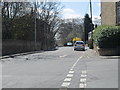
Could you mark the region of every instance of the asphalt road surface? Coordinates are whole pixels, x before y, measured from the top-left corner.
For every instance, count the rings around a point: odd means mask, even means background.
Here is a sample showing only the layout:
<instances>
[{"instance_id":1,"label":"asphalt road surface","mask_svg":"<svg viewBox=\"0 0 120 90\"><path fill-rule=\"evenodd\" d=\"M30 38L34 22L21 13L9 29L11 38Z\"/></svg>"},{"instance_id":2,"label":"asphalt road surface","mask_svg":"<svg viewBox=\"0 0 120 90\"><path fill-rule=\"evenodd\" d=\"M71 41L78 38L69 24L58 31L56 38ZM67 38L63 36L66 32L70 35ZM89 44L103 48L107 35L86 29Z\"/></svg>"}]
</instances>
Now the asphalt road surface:
<instances>
[{"instance_id":1,"label":"asphalt road surface","mask_svg":"<svg viewBox=\"0 0 120 90\"><path fill-rule=\"evenodd\" d=\"M99 56L92 50L88 49L85 51L75 51L74 52L73 47L60 47L58 50L54 51L47 51L40 53L36 53L27 55L19 56L12 58L10 58L2 59L2 88L118 88L118 59L115 57L105 57Z\"/></svg>"}]
</instances>

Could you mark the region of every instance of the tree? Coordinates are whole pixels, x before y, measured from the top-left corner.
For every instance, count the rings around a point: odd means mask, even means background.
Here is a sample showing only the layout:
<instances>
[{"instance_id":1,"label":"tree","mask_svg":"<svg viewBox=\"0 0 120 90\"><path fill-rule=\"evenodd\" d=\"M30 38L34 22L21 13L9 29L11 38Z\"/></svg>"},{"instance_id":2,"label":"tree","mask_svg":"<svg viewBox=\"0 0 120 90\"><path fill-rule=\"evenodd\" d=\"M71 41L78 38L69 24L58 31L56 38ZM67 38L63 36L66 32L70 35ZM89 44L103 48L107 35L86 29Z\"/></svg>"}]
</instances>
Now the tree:
<instances>
[{"instance_id":1,"label":"tree","mask_svg":"<svg viewBox=\"0 0 120 90\"><path fill-rule=\"evenodd\" d=\"M78 37L82 39L83 39L83 28L81 24L79 23L78 22L75 18L74 20L72 19L68 20L62 20L62 22L60 26L59 35L60 35L59 38L60 38L63 45L70 41L72 41L73 38ZM72 21L72 22L71 23L71 21Z\"/></svg>"},{"instance_id":2,"label":"tree","mask_svg":"<svg viewBox=\"0 0 120 90\"><path fill-rule=\"evenodd\" d=\"M2 34L3 32L2 37L4 39L13 39L18 38L13 36L15 36L14 33L15 35L14 30L16 33L15 29L16 25L19 26L15 23L13 23L17 21L14 20L17 20L18 22L16 23L20 24L18 23L19 21L20 20L21 22L20 18L30 13L30 10L29 9L31 5L30 2L2 2L2 27L3 25L2 30L3 31ZM22 23L24 21L23 19ZM22 27L17 27L20 28Z\"/></svg>"},{"instance_id":3,"label":"tree","mask_svg":"<svg viewBox=\"0 0 120 90\"><path fill-rule=\"evenodd\" d=\"M44 1L38 2L34 2L33 5L33 11L36 13L37 17L36 15L37 19L38 19L42 20L44 24L43 26L44 26L42 30L44 32L43 35L44 38L41 40L43 40L42 43L43 41L42 47L48 48L49 46L53 46L55 43L55 39L54 41L55 36L59 29L60 24L60 20L59 15L62 8L62 6L60 2L43 0Z\"/></svg>"},{"instance_id":4,"label":"tree","mask_svg":"<svg viewBox=\"0 0 120 90\"><path fill-rule=\"evenodd\" d=\"M37 47L41 47L41 49L47 49L52 48L55 44L55 36L58 31L59 31L60 23L60 12L62 8L61 4L59 2L46 0L41 0L43 1L36 2L30 1L32 2L2 2L2 39L10 39L18 41L20 40L28 42L34 42L35 40L35 35L36 35L36 42L37 46L39 43L41 45ZM35 30L36 30L36 34L35 34ZM36 48L36 45L34 45L35 46Z\"/></svg>"},{"instance_id":5,"label":"tree","mask_svg":"<svg viewBox=\"0 0 120 90\"><path fill-rule=\"evenodd\" d=\"M88 40L88 33L93 30L93 26L92 21L88 14L86 14L84 18L84 41L87 42Z\"/></svg>"}]
</instances>

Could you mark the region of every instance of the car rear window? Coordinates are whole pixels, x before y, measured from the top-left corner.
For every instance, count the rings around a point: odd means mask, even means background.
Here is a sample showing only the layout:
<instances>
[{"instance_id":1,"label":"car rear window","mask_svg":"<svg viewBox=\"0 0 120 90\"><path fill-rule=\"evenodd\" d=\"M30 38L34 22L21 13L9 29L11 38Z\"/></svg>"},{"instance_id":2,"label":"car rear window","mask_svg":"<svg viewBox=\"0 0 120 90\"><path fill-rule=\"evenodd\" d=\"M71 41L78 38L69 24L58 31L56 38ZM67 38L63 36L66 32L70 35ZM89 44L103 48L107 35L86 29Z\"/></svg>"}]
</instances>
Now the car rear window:
<instances>
[{"instance_id":1,"label":"car rear window","mask_svg":"<svg viewBox=\"0 0 120 90\"><path fill-rule=\"evenodd\" d=\"M82 42L76 42L76 44L85 44Z\"/></svg>"}]
</instances>

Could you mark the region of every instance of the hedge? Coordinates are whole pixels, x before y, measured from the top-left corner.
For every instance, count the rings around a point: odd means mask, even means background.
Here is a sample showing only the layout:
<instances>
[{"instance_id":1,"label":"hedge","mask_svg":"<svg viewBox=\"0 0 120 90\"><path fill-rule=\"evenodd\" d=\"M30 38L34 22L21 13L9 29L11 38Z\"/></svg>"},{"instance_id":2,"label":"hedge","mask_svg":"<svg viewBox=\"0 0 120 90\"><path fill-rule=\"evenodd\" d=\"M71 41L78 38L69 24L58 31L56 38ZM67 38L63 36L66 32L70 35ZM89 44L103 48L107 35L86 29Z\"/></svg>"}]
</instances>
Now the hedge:
<instances>
[{"instance_id":1,"label":"hedge","mask_svg":"<svg viewBox=\"0 0 120 90\"><path fill-rule=\"evenodd\" d=\"M120 26L100 26L96 28L93 33L93 40L96 45L100 48L115 48L119 46L120 46Z\"/></svg>"}]
</instances>

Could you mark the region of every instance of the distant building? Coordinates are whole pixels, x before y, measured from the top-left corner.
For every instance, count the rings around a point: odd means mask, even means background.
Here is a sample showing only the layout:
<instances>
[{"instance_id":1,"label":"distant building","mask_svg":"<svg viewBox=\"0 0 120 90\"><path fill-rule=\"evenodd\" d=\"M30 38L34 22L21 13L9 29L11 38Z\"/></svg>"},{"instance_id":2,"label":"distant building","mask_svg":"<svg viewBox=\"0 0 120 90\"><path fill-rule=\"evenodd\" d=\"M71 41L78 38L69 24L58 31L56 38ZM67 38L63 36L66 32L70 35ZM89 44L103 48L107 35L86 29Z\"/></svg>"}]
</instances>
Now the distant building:
<instances>
[{"instance_id":1,"label":"distant building","mask_svg":"<svg viewBox=\"0 0 120 90\"><path fill-rule=\"evenodd\" d=\"M96 25L100 26L101 24L101 19L99 18L94 18L93 23L95 25Z\"/></svg>"},{"instance_id":2,"label":"distant building","mask_svg":"<svg viewBox=\"0 0 120 90\"><path fill-rule=\"evenodd\" d=\"M101 5L101 24L104 25L120 25L120 0L117 0L113 1L113 0L110 2L106 2L103 0L102 0Z\"/></svg>"}]
</instances>

